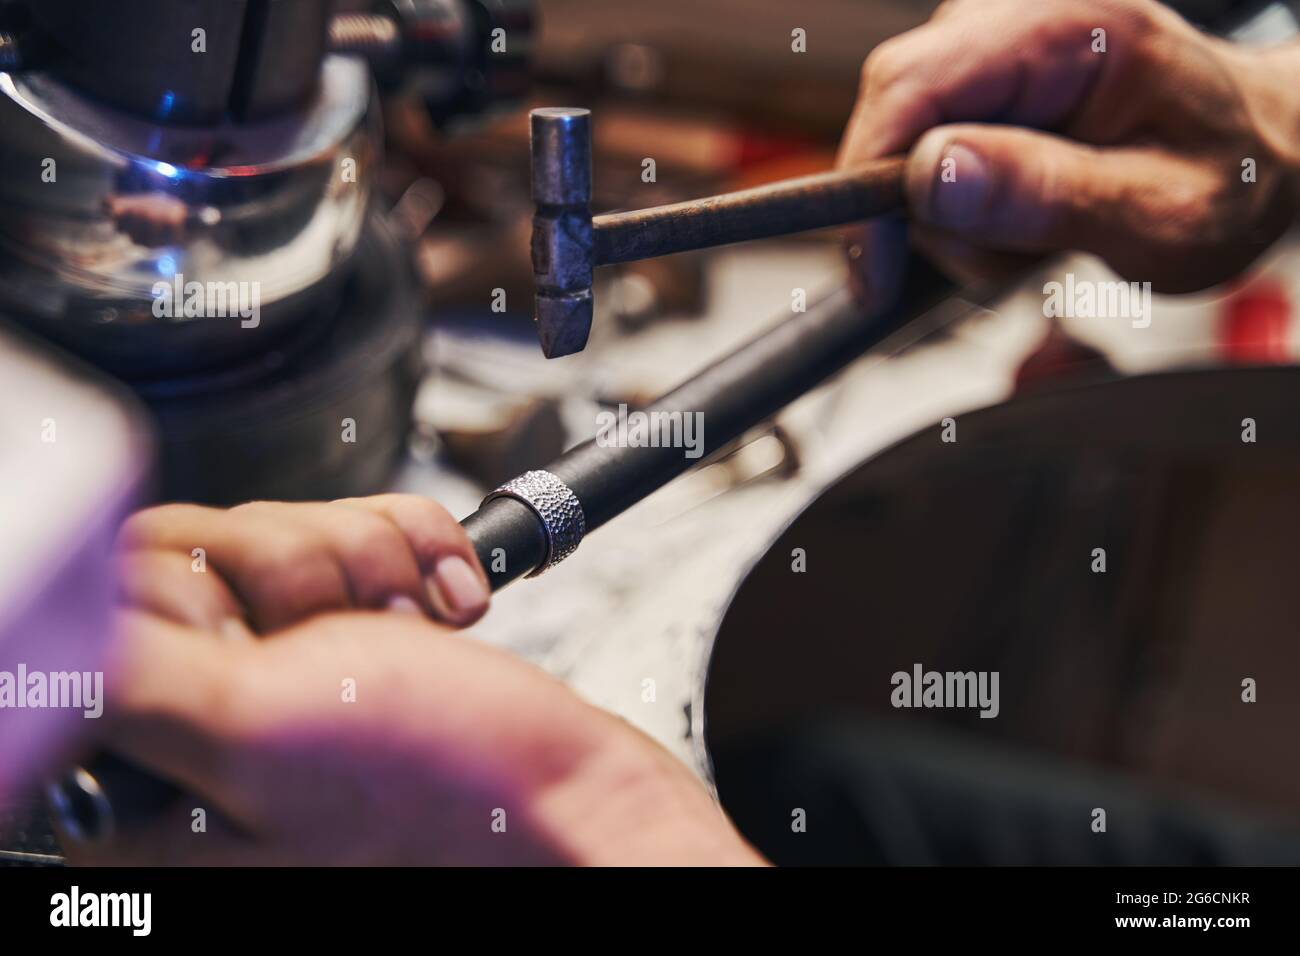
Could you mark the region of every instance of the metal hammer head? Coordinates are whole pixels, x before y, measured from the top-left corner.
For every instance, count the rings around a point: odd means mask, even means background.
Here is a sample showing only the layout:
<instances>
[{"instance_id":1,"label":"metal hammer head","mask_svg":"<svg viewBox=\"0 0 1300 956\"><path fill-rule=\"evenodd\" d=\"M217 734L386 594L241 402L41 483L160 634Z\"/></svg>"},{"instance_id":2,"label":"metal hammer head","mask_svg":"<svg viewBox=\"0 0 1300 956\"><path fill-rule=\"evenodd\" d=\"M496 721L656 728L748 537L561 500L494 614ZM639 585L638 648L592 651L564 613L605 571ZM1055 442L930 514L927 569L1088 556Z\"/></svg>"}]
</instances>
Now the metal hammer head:
<instances>
[{"instance_id":1,"label":"metal hammer head","mask_svg":"<svg viewBox=\"0 0 1300 956\"><path fill-rule=\"evenodd\" d=\"M593 229L590 210L591 188L591 150L590 111L576 108L549 108L533 110L530 115L532 190L535 205L531 249L536 291L535 319L543 352L548 359L576 353L585 347L592 323Z\"/></svg>"}]
</instances>

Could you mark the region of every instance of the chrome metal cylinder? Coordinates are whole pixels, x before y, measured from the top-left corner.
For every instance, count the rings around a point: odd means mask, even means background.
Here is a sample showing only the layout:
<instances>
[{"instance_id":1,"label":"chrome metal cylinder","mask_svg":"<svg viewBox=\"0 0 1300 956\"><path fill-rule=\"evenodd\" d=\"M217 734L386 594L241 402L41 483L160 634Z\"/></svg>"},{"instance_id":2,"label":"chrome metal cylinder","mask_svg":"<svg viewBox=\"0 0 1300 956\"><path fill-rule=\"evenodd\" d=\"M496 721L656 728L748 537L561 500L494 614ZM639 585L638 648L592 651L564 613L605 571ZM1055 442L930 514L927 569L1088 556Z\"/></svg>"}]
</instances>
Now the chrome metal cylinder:
<instances>
[{"instance_id":1,"label":"chrome metal cylinder","mask_svg":"<svg viewBox=\"0 0 1300 956\"><path fill-rule=\"evenodd\" d=\"M312 299L336 277L356 246L369 204L373 171L381 149L370 74L356 58L330 57L323 64L318 92L303 110L265 121L198 128L157 125L97 103L43 73L0 75L0 309L101 365L130 375L172 374L257 354L310 314Z\"/></svg>"},{"instance_id":2,"label":"chrome metal cylinder","mask_svg":"<svg viewBox=\"0 0 1300 956\"><path fill-rule=\"evenodd\" d=\"M590 111L582 108L538 108L530 112L531 160L533 199L539 205L587 208L591 199L591 138Z\"/></svg>"}]
</instances>

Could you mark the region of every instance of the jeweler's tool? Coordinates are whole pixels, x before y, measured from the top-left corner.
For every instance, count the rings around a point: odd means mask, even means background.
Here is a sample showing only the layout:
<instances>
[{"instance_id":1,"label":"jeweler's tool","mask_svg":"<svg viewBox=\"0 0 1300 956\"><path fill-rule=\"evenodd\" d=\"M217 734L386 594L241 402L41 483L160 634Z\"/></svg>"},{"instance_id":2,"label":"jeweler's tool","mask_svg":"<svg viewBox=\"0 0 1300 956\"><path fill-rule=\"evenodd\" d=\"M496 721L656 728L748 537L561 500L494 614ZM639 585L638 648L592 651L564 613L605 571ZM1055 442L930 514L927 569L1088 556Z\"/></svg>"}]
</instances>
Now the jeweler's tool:
<instances>
[{"instance_id":1,"label":"jeweler's tool","mask_svg":"<svg viewBox=\"0 0 1300 956\"><path fill-rule=\"evenodd\" d=\"M646 209L592 216L590 210L592 172L590 111L584 109L543 108L530 113L532 186L535 205L532 246L536 299L535 319L543 352L549 359L572 354L585 348L593 317L592 271L599 266L663 256L680 252L840 225L898 210L903 204L903 157L891 157L850 169L780 181L747 190Z\"/></svg>"}]
</instances>

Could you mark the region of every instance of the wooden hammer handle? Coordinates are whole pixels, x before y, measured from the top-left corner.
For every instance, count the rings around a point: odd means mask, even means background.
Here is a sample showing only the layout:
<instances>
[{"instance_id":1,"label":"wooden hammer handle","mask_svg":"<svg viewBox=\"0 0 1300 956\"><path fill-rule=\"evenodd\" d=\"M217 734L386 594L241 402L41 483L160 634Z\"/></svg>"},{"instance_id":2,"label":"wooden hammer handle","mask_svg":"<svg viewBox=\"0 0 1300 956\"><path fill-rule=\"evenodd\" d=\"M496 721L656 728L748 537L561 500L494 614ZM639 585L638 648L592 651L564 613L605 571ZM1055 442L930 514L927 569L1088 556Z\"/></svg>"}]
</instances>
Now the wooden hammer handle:
<instances>
[{"instance_id":1,"label":"wooden hammer handle","mask_svg":"<svg viewBox=\"0 0 1300 956\"><path fill-rule=\"evenodd\" d=\"M855 222L902 208L904 157L889 157L855 168L780 181L750 189L668 205L593 217L594 266L630 261L749 240L796 233Z\"/></svg>"}]
</instances>

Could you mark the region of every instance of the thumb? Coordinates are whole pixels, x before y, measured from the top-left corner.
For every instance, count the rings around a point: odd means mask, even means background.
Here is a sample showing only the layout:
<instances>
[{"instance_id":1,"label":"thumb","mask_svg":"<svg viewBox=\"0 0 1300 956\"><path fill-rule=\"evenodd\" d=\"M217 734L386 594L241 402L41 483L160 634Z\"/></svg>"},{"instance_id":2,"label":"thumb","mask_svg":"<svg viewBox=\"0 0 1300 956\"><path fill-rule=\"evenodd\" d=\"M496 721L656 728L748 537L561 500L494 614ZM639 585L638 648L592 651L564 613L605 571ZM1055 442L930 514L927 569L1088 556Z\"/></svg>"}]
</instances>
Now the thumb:
<instances>
[{"instance_id":1,"label":"thumb","mask_svg":"<svg viewBox=\"0 0 1300 956\"><path fill-rule=\"evenodd\" d=\"M919 140L909 156L906 175L907 197L914 221L986 247L1023 252L1041 252L1069 249L1103 253L1117 242L1131 241L1134 223L1143 221L1133 204L1158 203L1170 179L1179 179L1169 159L1137 150L1107 151L1028 129L974 124L934 127Z\"/></svg>"}]
</instances>

